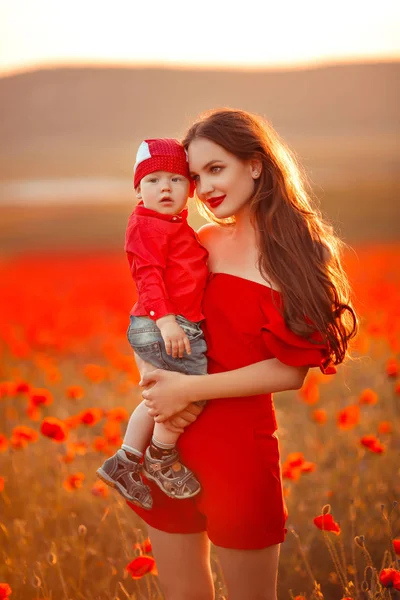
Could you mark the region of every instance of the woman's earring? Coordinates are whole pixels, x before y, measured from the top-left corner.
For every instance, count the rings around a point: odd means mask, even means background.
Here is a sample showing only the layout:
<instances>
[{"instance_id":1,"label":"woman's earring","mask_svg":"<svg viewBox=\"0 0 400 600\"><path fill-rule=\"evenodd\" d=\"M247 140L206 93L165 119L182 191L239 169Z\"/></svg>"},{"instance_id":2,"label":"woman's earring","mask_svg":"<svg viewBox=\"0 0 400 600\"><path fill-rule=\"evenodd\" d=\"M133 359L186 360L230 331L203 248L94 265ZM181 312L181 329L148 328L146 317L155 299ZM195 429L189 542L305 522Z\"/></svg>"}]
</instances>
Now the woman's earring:
<instances>
[{"instance_id":1,"label":"woman's earring","mask_svg":"<svg viewBox=\"0 0 400 600\"><path fill-rule=\"evenodd\" d=\"M259 177L260 174L259 171L255 171L253 174L253 178L255 179Z\"/></svg>"}]
</instances>

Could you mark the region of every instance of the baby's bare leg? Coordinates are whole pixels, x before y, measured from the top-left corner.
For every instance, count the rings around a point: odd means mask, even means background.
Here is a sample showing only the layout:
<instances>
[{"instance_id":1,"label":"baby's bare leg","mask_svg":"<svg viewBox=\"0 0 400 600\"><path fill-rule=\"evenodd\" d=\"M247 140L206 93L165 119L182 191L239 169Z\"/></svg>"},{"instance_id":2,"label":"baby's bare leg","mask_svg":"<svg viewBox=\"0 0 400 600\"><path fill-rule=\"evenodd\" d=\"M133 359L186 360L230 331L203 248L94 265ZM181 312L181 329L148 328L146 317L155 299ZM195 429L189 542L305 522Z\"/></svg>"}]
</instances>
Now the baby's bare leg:
<instances>
[{"instance_id":1,"label":"baby's bare leg","mask_svg":"<svg viewBox=\"0 0 400 600\"><path fill-rule=\"evenodd\" d=\"M173 433L167 430L163 424L155 424L153 417L148 415L148 409L142 401L135 409L130 418L124 438L122 447L129 451L129 449L134 449L142 453L149 444L154 430L154 435L155 439L163 444L175 444L180 434ZM135 353L135 359L141 376L154 370L156 368L142 359Z\"/></svg>"},{"instance_id":2,"label":"baby's bare leg","mask_svg":"<svg viewBox=\"0 0 400 600\"><path fill-rule=\"evenodd\" d=\"M178 454L175 448L179 435L168 430L163 423L154 423L153 418L148 415L146 406L142 402L131 416L122 447L127 454L128 458L134 458L130 453L138 455L139 445L141 454L148 445L151 429L153 433L150 444L145 454L143 470L147 478L154 481L167 495L176 498L188 498L197 494L200 490L200 484L192 472L184 465L180 463ZM154 370L153 366L145 362L134 354L140 374ZM148 419L151 419L151 428L148 427ZM140 414L140 419L135 417ZM142 434L145 429L146 435Z\"/></svg>"},{"instance_id":3,"label":"baby's bare leg","mask_svg":"<svg viewBox=\"0 0 400 600\"><path fill-rule=\"evenodd\" d=\"M113 456L109 457L97 471L98 477L108 485L116 489L123 497L147 510L152 509L152 500L150 488L143 481L141 477L142 467L141 463L145 449L150 440L154 424L153 418L148 415L147 407L142 402L132 413L122 446ZM148 372L154 368L138 358L138 366L141 373Z\"/></svg>"}]
</instances>

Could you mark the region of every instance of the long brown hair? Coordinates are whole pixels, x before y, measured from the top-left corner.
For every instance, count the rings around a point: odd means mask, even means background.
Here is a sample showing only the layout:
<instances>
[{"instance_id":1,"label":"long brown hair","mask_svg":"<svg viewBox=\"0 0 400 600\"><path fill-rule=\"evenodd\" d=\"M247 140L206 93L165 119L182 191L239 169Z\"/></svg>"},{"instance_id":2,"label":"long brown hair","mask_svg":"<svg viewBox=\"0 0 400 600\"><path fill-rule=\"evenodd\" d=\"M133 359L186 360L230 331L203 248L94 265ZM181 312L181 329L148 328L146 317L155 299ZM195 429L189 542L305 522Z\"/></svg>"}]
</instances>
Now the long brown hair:
<instances>
[{"instance_id":1,"label":"long brown hair","mask_svg":"<svg viewBox=\"0 0 400 600\"><path fill-rule=\"evenodd\" d=\"M340 364L345 358L349 341L355 335L357 328L357 317L350 303L350 287L341 263L341 254L344 245L321 215L308 191L306 179L293 154L282 141L270 124L259 116L241 110L221 109L204 113L189 129L182 143L186 149L195 138L202 137L214 142L241 160L259 159L262 164L261 177L255 181L255 188L251 203L251 218L256 230L259 254L258 267L265 281L274 281L280 288L283 300L283 316L288 327L294 332L308 338L317 330L328 347L333 364ZM201 212L210 220L224 224L232 223L235 219L217 220L202 202Z\"/></svg>"}]
</instances>

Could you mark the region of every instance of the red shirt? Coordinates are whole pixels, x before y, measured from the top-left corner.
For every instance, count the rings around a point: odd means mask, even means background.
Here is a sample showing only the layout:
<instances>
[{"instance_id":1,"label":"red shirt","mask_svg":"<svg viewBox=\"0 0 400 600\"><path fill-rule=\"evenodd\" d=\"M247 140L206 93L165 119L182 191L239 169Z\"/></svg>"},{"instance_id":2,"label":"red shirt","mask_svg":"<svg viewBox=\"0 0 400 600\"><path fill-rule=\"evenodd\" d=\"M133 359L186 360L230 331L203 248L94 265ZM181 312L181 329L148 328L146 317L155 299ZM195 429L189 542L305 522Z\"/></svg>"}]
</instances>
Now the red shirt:
<instances>
[{"instance_id":1,"label":"red shirt","mask_svg":"<svg viewBox=\"0 0 400 600\"><path fill-rule=\"evenodd\" d=\"M187 208L178 215L167 215L145 208L141 202L129 217L125 240L125 246L132 276L136 284L139 299L130 311L133 316L146 316L156 320L168 314L180 315L193 322L203 321L202 301L208 275L207 262L208 252L200 243L197 235L187 222Z\"/></svg>"}]
</instances>

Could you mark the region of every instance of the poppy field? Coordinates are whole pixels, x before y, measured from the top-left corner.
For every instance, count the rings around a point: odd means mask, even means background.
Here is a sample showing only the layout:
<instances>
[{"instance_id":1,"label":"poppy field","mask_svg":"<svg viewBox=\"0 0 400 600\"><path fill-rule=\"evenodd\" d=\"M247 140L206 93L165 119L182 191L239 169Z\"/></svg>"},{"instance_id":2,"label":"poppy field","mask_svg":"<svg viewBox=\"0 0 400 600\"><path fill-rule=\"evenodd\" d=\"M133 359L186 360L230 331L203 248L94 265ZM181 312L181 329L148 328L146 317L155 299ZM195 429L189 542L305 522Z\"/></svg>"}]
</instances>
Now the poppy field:
<instances>
[{"instance_id":1,"label":"poppy field","mask_svg":"<svg viewBox=\"0 0 400 600\"><path fill-rule=\"evenodd\" d=\"M119 447L130 412L140 400L139 377L126 336L129 312L135 298L126 258L121 252L84 252L77 254L23 253L0 260L0 599L23 600L162 600L162 594L145 526L118 495L96 478L96 468ZM333 377L311 369L301 391L275 394L281 452L284 493L289 513L287 538L281 549L278 598L297 600L391 599L400 595L400 443L400 244L361 246L346 252L345 263L355 291L355 303L361 322L359 334L353 344L351 356ZM218 562L212 551L212 564L218 599L226 598Z\"/></svg>"}]
</instances>

